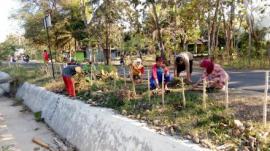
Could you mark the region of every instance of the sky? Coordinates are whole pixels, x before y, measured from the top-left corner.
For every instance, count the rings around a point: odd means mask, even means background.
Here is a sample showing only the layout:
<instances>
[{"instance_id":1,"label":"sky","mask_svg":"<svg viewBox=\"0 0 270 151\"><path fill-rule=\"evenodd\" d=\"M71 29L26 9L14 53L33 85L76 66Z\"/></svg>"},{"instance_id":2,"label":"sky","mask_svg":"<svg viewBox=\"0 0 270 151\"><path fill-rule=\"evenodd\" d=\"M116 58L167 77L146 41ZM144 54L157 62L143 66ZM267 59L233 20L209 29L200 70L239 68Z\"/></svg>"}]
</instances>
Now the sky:
<instances>
[{"instance_id":1,"label":"sky","mask_svg":"<svg viewBox=\"0 0 270 151\"><path fill-rule=\"evenodd\" d=\"M18 34L22 33L22 31L19 26L19 23L13 20L8 19L14 10L19 8L19 4L18 0L3 0L1 1L0 10L0 20L1 24L0 29L0 42L3 42L5 40L7 35L12 34Z\"/></svg>"},{"instance_id":2,"label":"sky","mask_svg":"<svg viewBox=\"0 0 270 151\"><path fill-rule=\"evenodd\" d=\"M23 33L23 29L20 29L20 23L13 20L10 20L9 17L12 13L13 12L20 7L20 5L19 0L3 0L1 1L0 10L0 20L1 24L0 29L0 42L3 42L6 38L7 35L12 34L19 34L19 35ZM270 27L270 15L267 15L263 17L263 19L260 24L265 27ZM263 3L265 3L270 4L270 0L254 0L256 1L255 5L259 5ZM266 14L270 14L270 9L268 9Z\"/></svg>"}]
</instances>

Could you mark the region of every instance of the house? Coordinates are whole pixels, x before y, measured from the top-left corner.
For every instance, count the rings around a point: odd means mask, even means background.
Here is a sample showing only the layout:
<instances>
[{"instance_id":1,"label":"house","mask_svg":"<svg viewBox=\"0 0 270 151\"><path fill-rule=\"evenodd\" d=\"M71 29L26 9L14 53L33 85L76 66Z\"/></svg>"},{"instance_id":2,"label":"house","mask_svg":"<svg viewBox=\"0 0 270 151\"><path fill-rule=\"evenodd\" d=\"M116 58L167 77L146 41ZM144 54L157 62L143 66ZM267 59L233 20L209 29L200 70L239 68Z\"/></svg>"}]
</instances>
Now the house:
<instances>
[{"instance_id":1,"label":"house","mask_svg":"<svg viewBox=\"0 0 270 151\"><path fill-rule=\"evenodd\" d=\"M207 53L207 50L208 40L204 39L205 38L201 38L195 41L196 42L190 43L188 45L188 51L193 53L194 54L200 55L203 54Z\"/></svg>"}]
</instances>

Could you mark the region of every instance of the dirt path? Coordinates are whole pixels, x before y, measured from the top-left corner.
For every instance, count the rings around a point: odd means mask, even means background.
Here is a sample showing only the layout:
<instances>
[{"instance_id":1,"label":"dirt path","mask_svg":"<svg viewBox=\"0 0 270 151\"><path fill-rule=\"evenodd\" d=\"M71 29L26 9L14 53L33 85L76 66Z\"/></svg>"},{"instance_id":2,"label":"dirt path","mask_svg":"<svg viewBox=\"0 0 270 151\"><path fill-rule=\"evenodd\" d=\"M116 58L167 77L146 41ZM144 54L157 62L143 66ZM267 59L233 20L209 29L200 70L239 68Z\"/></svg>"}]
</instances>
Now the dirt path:
<instances>
[{"instance_id":1,"label":"dirt path","mask_svg":"<svg viewBox=\"0 0 270 151\"><path fill-rule=\"evenodd\" d=\"M46 151L46 149L40 148L42 147L35 145L37 144L32 143L32 138L35 137L41 138L45 142L51 144L49 145L53 145L53 138L55 138L55 134L51 131L48 128L45 124L40 122L36 122L32 113L26 110L23 106L19 105L14 105L15 101L12 100L4 97L0 97L0 151Z\"/></svg>"}]
</instances>

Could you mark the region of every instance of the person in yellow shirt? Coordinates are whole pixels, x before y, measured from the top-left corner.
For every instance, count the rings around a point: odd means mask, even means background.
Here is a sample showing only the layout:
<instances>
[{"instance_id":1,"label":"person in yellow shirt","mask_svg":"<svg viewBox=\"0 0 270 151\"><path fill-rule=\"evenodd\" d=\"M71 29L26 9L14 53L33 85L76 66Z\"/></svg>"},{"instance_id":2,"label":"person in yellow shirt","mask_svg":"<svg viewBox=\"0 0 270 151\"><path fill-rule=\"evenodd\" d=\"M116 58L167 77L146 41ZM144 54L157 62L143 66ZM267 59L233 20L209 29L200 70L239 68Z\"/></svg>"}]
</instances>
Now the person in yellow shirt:
<instances>
[{"instance_id":1,"label":"person in yellow shirt","mask_svg":"<svg viewBox=\"0 0 270 151\"><path fill-rule=\"evenodd\" d=\"M137 58L133 63L131 66L132 76L133 80L137 83L141 82L142 78L142 74L144 73L144 67L142 63L142 60L139 58Z\"/></svg>"}]
</instances>

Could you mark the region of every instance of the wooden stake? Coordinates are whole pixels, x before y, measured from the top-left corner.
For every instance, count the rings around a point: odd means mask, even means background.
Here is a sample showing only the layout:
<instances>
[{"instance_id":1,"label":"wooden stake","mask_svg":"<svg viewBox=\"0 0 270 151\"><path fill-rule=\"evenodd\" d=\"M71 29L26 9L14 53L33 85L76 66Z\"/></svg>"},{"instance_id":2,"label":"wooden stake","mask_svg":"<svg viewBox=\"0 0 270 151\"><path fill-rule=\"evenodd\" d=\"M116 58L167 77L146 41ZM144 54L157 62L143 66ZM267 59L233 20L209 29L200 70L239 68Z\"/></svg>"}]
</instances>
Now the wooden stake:
<instances>
[{"instance_id":1,"label":"wooden stake","mask_svg":"<svg viewBox=\"0 0 270 151\"><path fill-rule=\"evenodd\" d=\"M206 109L206 79L203 79L203 109Z\"/></svg>"},{"instance_id":2,"label":"wooden stake","mask_svg":"<svg viewBox=\"0 0 270 151\"><path fill-rule=\"evenodd\" d=\"M268 96L268 86L269 80L268 82L269 76L269 71L266 71L265 78L265 94L263 106L263 122L265 127L267 123L267 110Z\"/></svg>"},{"instance_id":3,"label":"wooden stake","mask_svg":"<svg viewBox=\"0 0 270 151\"><path fill-rule=\"evenodd\" d=\"M132 87L135 97L136 95L136 91L135 82L133 78L132 68L130 66L130 78L132 82Z\"/></svg>"},{"instance_id":4,"label":"wooden stake","mask_svg":"<svg viewBox=\"0 0 270 151\"><path fill-rule=\"evenodd\" d=\"M135 83L133 77L132 78L132 84L134 95L136 95L136 90Z\"/></svg>"},{"instance_id":5,"label":"wooden stake","mask_svg":"<svg viewBox=\"0 0 270 151\"><path fill-rule=\"evenodd\" d=\"M43 140L37 138L33 138L32 141L32 142L37 144L46 149L50 149L49 145L47 143L43 142Z\"/></svg>"},{"instance_id":6,"label":"wooden stake","mask_svg":"<svg viewBox=\"0 0 270 151\"><path fill-rule=\"evenodd\" d=\"M148 85L148 94L149 104L151 100L151 96L150 85L150 71L149 69L147 73Z\"/></svg>"},{"instance_id":7,"label":"wooden stake","mask_svg":"<svg viewBox=\"0 0 270 151\"><path fill-rule=\"evenodd\" d=\"M165 103L164 102L164 71L162 74L162 101L163 107Z\"/></svg>"},{"instance_id":8,"label":"wooden stake","mask_svg":"<svg viewBox=\"0 0 270 151\"><path fill-rule=\"evenodd\" d=\"M229 83L227 78L226 80L225 85L225 103L226 105L225 106L227 110L229 107L229 91L228 87Z\"/></svg>"},{"instance_id":9,"label":"wooden stake","mask_svg":"<svg viewBox=\"0 0 270 151\"><path fill-rule=\"evenodd\" d=\"M116 90L116 78L117 76L115 71L114 76L114 90Z\"/></svg>"},{"instance_id":10,"label":"wooden stake","mask_svg":"<svg viewBox=\"0 0 270 151\"><path fill-rule=\"evenodd\" d=\"M92 86L92 79L93 81L92 76L93 75L92 72L93 72L92 69L92 63L90 66L90 86Z\"/></svg>"},{"instance_id":11,"label":"wooden stake","mask_svg":"<svg viewBox=\"0 0 270 151\"><path fill-rule=\"evenodd\" d=\"M124 82L125 88L127 86L126 81L126 73L125 66L123 66L124 76Z\"/></svg>"},{"instance_id":12,"label":"wooden stake","mask_svg":"<svg viewBox=\"0 0 270 151\"><path fill-rule=\"evenodd\" d=\"M186 107L186 103L185 92L184 82L183 77L181 77L182 89L182 94L183 102L183 106Z\"/></svg>"},{"instance_id":13,"label":"wooden stake","mask_svg":"<svg viewBox=\"0 0 270 151\"><path fill-rule=\"evenodd\" d=\"M131 95L130 90L127 91L128 95L128 101L132 100L131 99Z\"/></svg>"},{"instance_id":14,"label":"wooden stake","mask_svg":"<svg viewBox=\"0 0 270 151\"><path fill-rule=\"evenodd\" d=\"M62 73L62 66L60 64L59 68L60 72L59 71L61 77Z\"/></svg>"}]
</instances>

